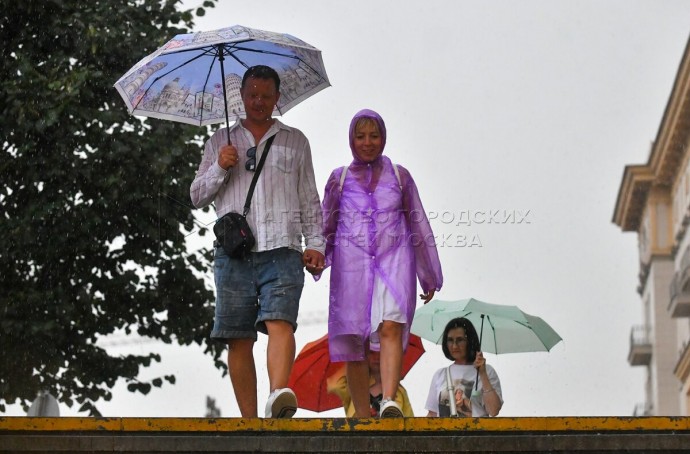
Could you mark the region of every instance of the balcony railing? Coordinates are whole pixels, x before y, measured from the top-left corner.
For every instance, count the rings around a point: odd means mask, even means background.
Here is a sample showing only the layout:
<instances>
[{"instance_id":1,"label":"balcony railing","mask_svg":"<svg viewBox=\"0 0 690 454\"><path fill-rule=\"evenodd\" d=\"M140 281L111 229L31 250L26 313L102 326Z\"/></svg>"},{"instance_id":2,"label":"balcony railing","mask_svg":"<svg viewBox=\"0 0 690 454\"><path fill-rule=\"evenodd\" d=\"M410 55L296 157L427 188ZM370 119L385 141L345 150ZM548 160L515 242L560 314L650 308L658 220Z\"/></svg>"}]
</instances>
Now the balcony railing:
<instances>
[{"instance_id":1,"label":"balcony railing","mask_svg":"<svg viewBox=\"0 0 690 454\"><path fill-rule=\"evenodd\" d=\"M628 359L628 361L631 366L646 366L650 364L652 355L652 346L650 338L650 328L646 325L637 325L632 327L630 335L630 349Z\"/></svg>"},{"instance_id":2,"label":"balcony railing","mask_svg":"<svg viewBox=\"0 0 690 454\"><path fill-rule=\"evenodd\" d=\"M680 270L675 273L670 284L670 301L667 309L672 318L690 317L690 248L686 248L681 259Z\"/></svg>"},{"instance_id":3,"label":"balcony railing","mask_svg":"<svg viewBox=\"0 0 690 454\"><path fill-rule=\"evenodd\" d=\"M690 376L690 341L686 340L683 344L679 352L678 359L673 371L675 376L683 383L687 381Z\"/></svg>"}]
</instances>

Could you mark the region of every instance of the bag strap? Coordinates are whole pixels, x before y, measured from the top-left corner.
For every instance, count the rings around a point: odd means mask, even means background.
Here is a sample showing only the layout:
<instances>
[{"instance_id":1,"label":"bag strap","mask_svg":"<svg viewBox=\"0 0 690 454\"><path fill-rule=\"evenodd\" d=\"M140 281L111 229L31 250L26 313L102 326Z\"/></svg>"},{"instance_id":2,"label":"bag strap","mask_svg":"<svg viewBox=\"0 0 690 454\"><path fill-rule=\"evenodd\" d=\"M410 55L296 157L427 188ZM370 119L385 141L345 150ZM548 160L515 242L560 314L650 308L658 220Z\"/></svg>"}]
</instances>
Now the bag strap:
<instances>
[{"instance_id":1,"label":"bag strap","mask_svg":"<svg viewBox=\"0 0 690 454\"><path fill-rule=\"evenodd\" d=\"M252 180L250 186L245 203L243 211L243 217L246 217L250 209L250 205L254 190L260 173L262 169L267 156L271 146L276 134L275 134L267 140L264 150L260 159L258 163Z\"/></svg>"},{"instance_id":2,"label":"bag strap","mask_svg":"<svg viewBox=\"0 0 690 454\"><path fill-rule=\"evenodd\" d=\"M402 188L401 178L399 173L399 169L397 164L393 164L393 168L398 184L401 191L402 193L403 187Z\"/></svg>"},{"instance_id":3,"label":"bag strap","mask_svg":"<svg viewBox=\"0 0 690 454\"><path fill-rule=\"evenodd\" d=\"M349 168L349 166L343 166L342 169L339 185L340 192L342 192L346 175ZM403 188L402 186L401 179L399 171L398 166L397 164L393 164L393 168L399 187L402 193Z\"/></svg>"},{"instance_id":4,"label":"bag strap","mask_svg":"<svg viewBox=\"0 0 690 454\"><path fill-rule=\"evenodd\" d=\"M342 167L341 175L339 185L339 191L342 193L344 182L349 166L346 166Z\"/></svg>"},{"instance_id":5,"label":"bag strap","mask_svg":"<svg viewBox=\"0 0 690 454\"><path fill-rule=\"evenodd\" d=\"M449 393L449 398L450 416L457 417L457 410L455 398L455 391L452 380L451 375L450 369L451 365L446 368L446 379L447 389Z\"/></svg>"}]
</instances>

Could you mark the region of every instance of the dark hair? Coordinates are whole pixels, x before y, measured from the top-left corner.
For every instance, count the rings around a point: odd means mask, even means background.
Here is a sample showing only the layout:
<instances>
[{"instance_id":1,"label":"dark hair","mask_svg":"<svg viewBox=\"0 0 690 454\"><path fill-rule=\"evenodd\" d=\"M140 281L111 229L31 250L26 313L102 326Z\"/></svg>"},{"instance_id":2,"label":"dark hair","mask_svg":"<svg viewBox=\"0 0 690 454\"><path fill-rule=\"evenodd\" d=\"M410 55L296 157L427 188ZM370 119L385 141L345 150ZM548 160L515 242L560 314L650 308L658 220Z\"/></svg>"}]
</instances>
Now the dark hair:
<instances>
[{"instance_id":1,"label":"dark hair","mask_svg":"<svg viewBox=\"0 0 690 454\"><path fill-rule=\"evenodd\" d=\"M257 65L249 68L244 74L242 79L241 88L243 89L248 78L268 79L272 79L275 84L276 91L279 91L280 87L280 79L278 74L273 68L263 65Z\"/></svg>"},{"instance_id":2,"label":"dark hair","mask_svg":"<svg viewBox=\"0 0 690 454\"><path fill-rule=\"evenodd\" d=\"M451 329L459 328L463 328L468 341L467 354L467 360L470 362L474 362L477 353L480 349L479 337L475 328L469 319L462 317L451 320L445 327L442 338L442 349L446 358L452 361L455 360L450 353L447 343L448 334Z\"/></svg>"}]
</instances>

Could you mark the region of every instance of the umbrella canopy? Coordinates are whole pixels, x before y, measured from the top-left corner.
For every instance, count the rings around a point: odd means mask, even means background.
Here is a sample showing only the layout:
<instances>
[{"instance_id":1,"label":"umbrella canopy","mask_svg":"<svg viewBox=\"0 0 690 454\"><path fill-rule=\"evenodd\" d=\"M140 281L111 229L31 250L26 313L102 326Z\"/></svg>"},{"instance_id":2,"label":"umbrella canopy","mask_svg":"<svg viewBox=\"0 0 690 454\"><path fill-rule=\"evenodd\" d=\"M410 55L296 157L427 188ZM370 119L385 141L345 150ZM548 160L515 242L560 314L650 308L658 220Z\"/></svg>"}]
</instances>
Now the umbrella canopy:
<instances>
[{"instance_id":1,"label":"umbrella canopy","mask_svg":"<svg viewBox=\"0 0 690 454\"><path fill-rule=\"evenodd\" d=\"M273 115L282 115L300 102L330 85L319 50L294 36L254 29L237 25L217 30L177 35L156 51L142 59L115 83L115 87L123 98L131 114L181 122L200 126L228 121L228 114L236 118L245 116L243 104L239 93L242 77L248 67L264 64L276 70L281 79L280 98Z\"/></svg>"},{"instance_id":2,"label":"umbrella canopy","mask_svg":"<svg viewBox=\"0 0 690 454\"><path fill-rule=\"evenodd\" d=\"M296 358L289 378L288 385L296 394L299 408L320 412L340 407L342 403L337 395L328 393L327 386L327 380L332 377L345 375L344 362L331 362L329 357L328 342L328 336L324 335L320 338L305 345ZM425 351L420 338L414 335L410 335L409 343L403 357L401 379L405 376Z\"/></svg>"},{"instance_id":3,"label":"umbrella canopy","mask_svg":"<svg viewBox=\"0 0 690 454\"><path fill-rule=\"evenodd\" d=\"M462 317L469 319L477 330L481 340L481 350L485 352L497 353L509 353L543 351L548 351L562 339L545 321L538 317L525 313L516 306L490 304L472 298L455 301L434 300L416 310L410 332L439 345L442 341L442 337L445 327L449 321L455 318Z\"/></svg>"}]
</instances>

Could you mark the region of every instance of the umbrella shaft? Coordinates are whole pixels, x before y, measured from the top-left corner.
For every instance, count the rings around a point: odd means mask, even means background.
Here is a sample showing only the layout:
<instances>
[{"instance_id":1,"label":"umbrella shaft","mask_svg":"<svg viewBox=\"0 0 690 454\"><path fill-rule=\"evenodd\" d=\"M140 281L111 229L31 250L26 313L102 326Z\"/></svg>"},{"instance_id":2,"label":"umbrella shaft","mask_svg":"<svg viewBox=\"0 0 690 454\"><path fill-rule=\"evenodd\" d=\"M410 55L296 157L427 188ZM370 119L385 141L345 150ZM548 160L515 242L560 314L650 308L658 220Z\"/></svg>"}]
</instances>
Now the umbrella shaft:
<instances>
[{"instance_id":1,"label":"umbrella shaft","mask_svg":"<svg viewBox=\"0 0 690 454\"><path fill-rule=\"evenodd\" d=\"M232 145L229 134L229 119L227 101L227 97L225 77L224 68L224 63L223 46L218 44L219 61L220 63L221 77L223 93L224 108L226 123L226 127L227 139L228 145Z\"/></svg>"}]
</instances>

